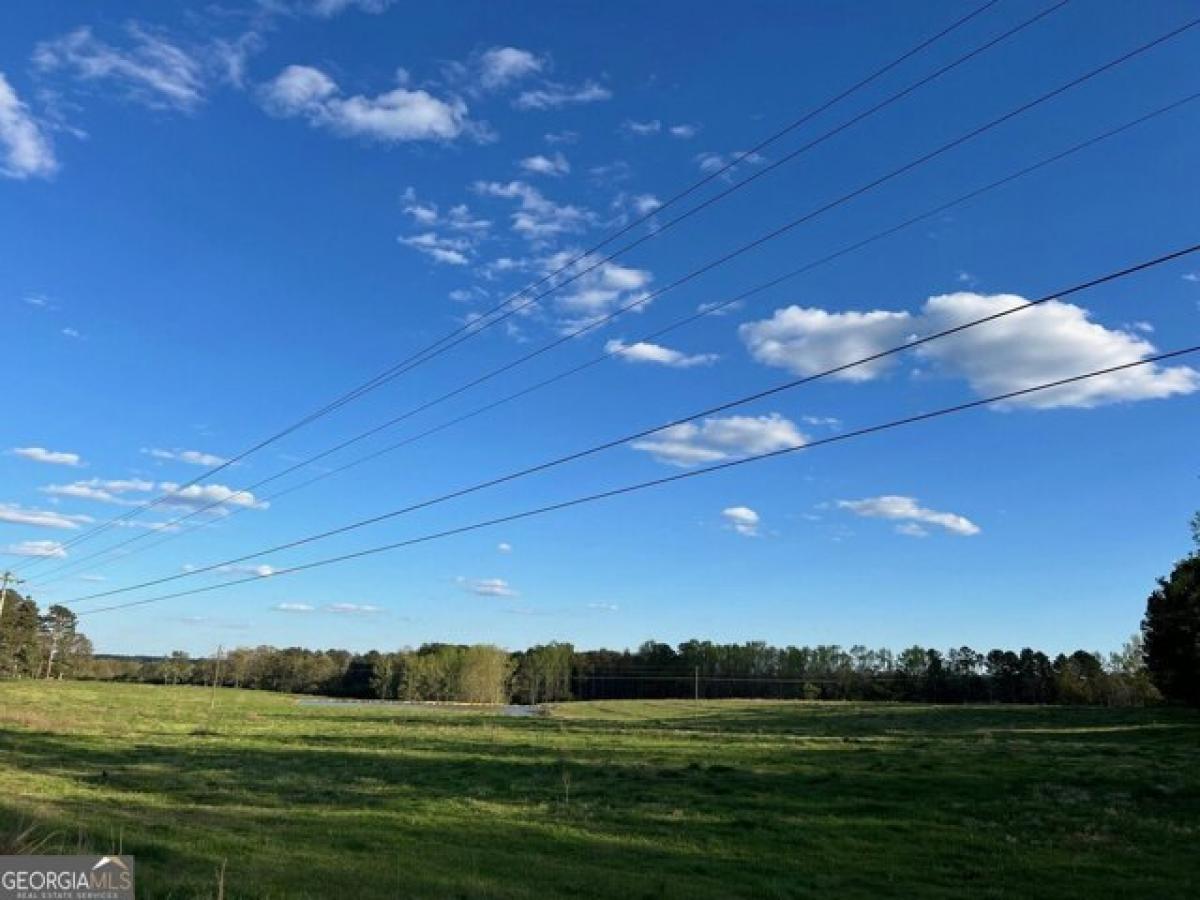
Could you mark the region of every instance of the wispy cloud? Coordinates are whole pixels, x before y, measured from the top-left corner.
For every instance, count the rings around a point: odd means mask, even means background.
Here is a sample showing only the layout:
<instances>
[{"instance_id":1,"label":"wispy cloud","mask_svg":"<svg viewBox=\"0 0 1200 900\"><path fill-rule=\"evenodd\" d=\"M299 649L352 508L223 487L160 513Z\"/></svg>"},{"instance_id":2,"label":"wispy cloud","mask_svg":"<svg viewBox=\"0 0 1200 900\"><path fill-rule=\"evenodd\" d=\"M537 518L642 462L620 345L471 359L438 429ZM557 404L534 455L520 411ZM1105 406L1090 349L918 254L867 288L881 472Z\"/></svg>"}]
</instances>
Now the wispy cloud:
<instances>
[{"instance_id":1,"label":"wispy cloud","mask_svg":"<svg viewBox=\"0 0 1200 900\"><path fill-rule=\"evenodd\" d=\"M95 36L89 27L81 27L61 37L38 44L33 55L34 67L43 72L64 71L85 82L110 83L131 99L152 107L190 111L204 101L204 64L194 53L171 41L162 34L133 22L124 28L131 46L121 48L108 43Z\"/></svg>"},{"instance_id":2,"label":"wispy cloud","mask_svg":"<svg viewBox=\"0 0 1200 900\"><path fill-rule=\"evenodd\" d=\"M84 515L75 515L62 513L57 511L23 507L15 504L0 503L0 522L68 530L78 529L81 525L93 522L94 518Z\"/></svg>"},{"instance_id":3,"label":"wispy cloud","mask_svg":"<svg viewBox=\"0 0 1200 900\"><path fill-rule=\"evenodd\" d=\"M65 484L53 484L40 489L51 496L71 497L124 506L143 506L149 499L143 496L157 490L166 495L164 506L192 510L212 505L208 512L213 515L224 515L230 507L265 509L269 506L268 502L258 498L251 492L238 490L218 483L182 485L170 481L156 482L143 479L109 479L94 478Z\"/></svg>"},{"instance_id":4,"label":"wispy cloud","mask_svg":"<svg viewBox=\"0 0 1200 900\"><path fill-rule=\"evenodd\" d=\"M322 607L323 610L331 613L343 615L372 615L382 612L382 608L376 605L339 602L328 604Z\"/></svg>"},{"instance_id":5,"label":"wispy cloud","mask_svg":"<svg viewBox=\"0 0 1200 900\"><path fill-rule=\"evenodd\" d=\"M760 516L758 512L746 506L735 506L726 508L722 512L722 516L730 528L742 536L751 537L759 537Z\"/></svg>"},{"instance_id":6,"label":"wispy cloud","mask_svg":"<svg viewBox=\"0 0 1200 900\"><path fill-rule=\"evenodd\" d=\"M850 511L859 516L892 520L902 522L896 529L900 533L909 536L921 537L928 534L923 526L935 526L957 535L970 536L979 534L981 529L972 521L961 515L933 510L920 505L916 498L896 495L886 495L858 500L839 500L836 506Z\"/></svg>"},{"instance_id":7,"label":"wispy cloud","mask_svg":"<svg viewBox=\"0 0 1200 900\"><path fill-rule=\"evenodd\" d=\"M792 422L777 413L761 416L735 416L708 418L699 423L688 422L661 429L649 438L634 442L631 446L635 449L649 454L658 461L681 467L689 467L780 450L805 444L807 439Z\"/></svg>"},{"instance_id":8,"label":"wispy cloud","mask_svg":"<svg viewBox=\"0 0 1200 900\"><path fill-rule=\"evenodd\" d=\"M515 597L520 595L506 580L499 578L471 579L460 578L456 580L464 590L480 596L499 597Z\"/></svg>"},{"instance_id":9,"label":"wispy cloud","mask_svg":"<svg viewBox=\"0 0 1200 900\"><path fill-rule=\"evenodd\" d=\"M657 119L645 121L639 121L628 119L621 124L621 131L629 135L636 136L647 136L657 134L662 130L662 122Z\"/></svg>"},{"instance_id":10,"label":"wispy cloud","mask_svg":"<svg viewBox=\"0 0 1200 900\"><path fill-rule=\"evenodd\" d=\"M499 90L519 80L541 72L546 64L542 58L528 50L507 46L505 47L494 47L485 51L479 56L478 65L481 86L488 90Z\"/></svg>"},{"instance_id":11,"label":"wispy cloud","mask_svg":"<svg viewBox=\"0 0 1200 900\"><path fill-rule=\"evenodd\" d=\"M587 210L571 204L560 204L546 198L539 189L523 181L516 180L505 183L484 181L476 181L472 188L482 196L514 201L518 207L511 215L511 227L519 236L536 243L542 243L549 239L582 231L594 221L594 216Z\"/></svg>"},{"instance_id":12,"label":"wispy cloud","mask_svg":"<svg viewBox=\"0 0 1200 900\"><path fill-rule=\"evenodd\" d=\"M434 232L425 232L417 235L397 237L398 242L422 253L438 263L457 266L466 266L470 260L468 254L472 248L471 240L459 237L453 238L441 236Z\"/></svg>"},{"instance_id":13,"label":"wispy cloud","mask_svg":"<svg viewBox=\"0 0 1200 900\"><path fill-rule=\"evenodd\" d=\"M550 156L539 154L522 159L519 163L520 168L529 173L553 177L560 177L570 173L571 167L568 160L560 151Z\"/></svg>"},{"instance_id":14,"label":"wispy cloud","mask_svg":"<svg viewBox=\"0 0 1200 900\"><path fill-rule=\"evenodd\" d=\"M11 555L26 557L53 558L65 558L68 554L63 544L57 541L45 540L28 540L22 542L8 545L5 552Z\"/></svg>"},{"instance_id":15,"label":"wispy cloud","mask_svg":"<svg viewBox=\"0 0 1200 900\"><path fill-rule=\"evenodd\" d=\"M143 448L142 452L156 459L172 461L177 461L208 468L224 464L228 461L226 458L210 453L195 450L177 449Z\"/></svg>"},{"instance_id":16,"label":"wispy cloud","mask_svg":"<svg viewBox=\"0 0 1200 900\"><path fill-rule=\"evenodd\" d=\"M2 72L0 72L0 175L14 179L24 179L32 177L49 177L59 168L52 144L46 132L21 99Z\"/></svg>"},{"instance_id":17,"label":"wispy cloud","mask_svg":"<svg viewBox=\"0 0 1200 900\"><path fill-rule=\"evenodd\" d=\"M75 452L54 451L38 446L13 448L9 453L23 458L40 463L78 467L83 464L81 456Z\"/></svg>"},{"instance_id":18,"label":"wispy cloud","mask_svg":"<svg viewBox=\"0 0 1200 900\"><path fill-rule=\"evenodd\" d=\"M589 80L577 86L572 86L548 81L543 87L522 92L513 103L516 107L523 110L549 110L571 105L579 105L609 100L613 96L610 90L596 82Z\"/></svg>"},{"instance_id":19,"label":"wispy cloud","mask_svg":"<svg viewBox=\"0 0 1200 900\"><path fill-rule=\"evenodd\" d=\"M688 368L710 365L717 361L718 355L709 353L699 354L686 354L677 350L648 342L636 342L632 344L626 344L620 339L608 340L605 346L605 352L618 355L626 361L636 363L649 363L675 368Z\"/></svg>"},{"instance_id":20,"label":"wispy cloud","mask_svg":"<svg viewBox=\"0 0 1200 900\"><path fill-rule=\"evenodd\" d=\"M325 18L330 18L351 9L370 14L381 14L394 4L397 0L296 0L296 9L307 14Z\"/></svg>"}]
</instances>

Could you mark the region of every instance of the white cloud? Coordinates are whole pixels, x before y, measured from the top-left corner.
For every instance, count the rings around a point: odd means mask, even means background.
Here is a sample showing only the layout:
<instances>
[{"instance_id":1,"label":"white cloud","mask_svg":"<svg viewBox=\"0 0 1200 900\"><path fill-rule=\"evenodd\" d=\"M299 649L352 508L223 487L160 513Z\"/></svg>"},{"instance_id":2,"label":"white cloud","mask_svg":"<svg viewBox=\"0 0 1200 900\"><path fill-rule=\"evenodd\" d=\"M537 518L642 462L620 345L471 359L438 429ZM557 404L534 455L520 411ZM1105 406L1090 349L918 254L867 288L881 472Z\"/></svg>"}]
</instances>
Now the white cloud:
<instances>
[{"instance_id":1,"label":"white cloud","mask_svg":"<svg viewBox=\"0 0 1200 900\"><path fill-rule=\"evenodd\" d=\"M339 92L335 81L320 70L309 66L289 65L274 79L262 88L262 100L279 115L295 115L314 107Z\"/></svg>"},{"instance_id":2,"label":"white cloud","mask_svg":"<svg viewBox=\"0 0 1200 900\"><path fill-rule=\"evenodd\" d=\"M838 417L805 415L801 419L803 423L817 427L828 427L832 429L836 429L840 427L842 423Z\"/></svg>"},{"instance_id":3,"label":"white cloud","mask_svg":"<svg viewBox=\"0 0 1200 900\"><path fill-rule=\"evenodd\" d=\"M214 454L193 450L182 450L178 449L168 450L156 448L143 448L142 452L157 459L184 462L189 464L208 468L225 464L228 460Z\"/></svg>"},{"instance_id":4,"label":"white cloud","mask_svg":"<svg viewBox=\"0 0 1200 900\"><path fill-rule=\"evenodd\" d=\"M689 355L677 350L647 342L636 342L632 344L625 344L620 338L607 341L605 351L611 354L618 354L627 361L632 362L652 363L677 368L686 368L710 365L718 359L717 354L695 354Z\"/></svg>"},{"instance_id":5,"label":"white cloud","mask_svg":"<svg viewBox=\"0 0 1200 900\"><path fill-rule=\"evenodd\" d=\"M621 129L627 133L636 136L646 136L656 134L660 132L662 128L661 120L655 119L642 122L631 120L626 120L621 124Z\"/></svg>"},{"instance_id":6,"label":"white cloud","mask_svg":"<svg viewBox=\"0 0 1200 900\"><path fill-rule=\"evenodd\" d=\"M596 265L600 258L589 255L572 262L580 254L572 248L552 254L540 262L546 275L554 273L554 283L561 283L570 278L575 278L554 296L554 306L560 317L560 327L563 332L573 332L590 326L621 309L642 312L649 306L650 293L647 289L654 277L649 271L607 262Z\"/></svg>"},{"instance_id":7,"label":"white cloud","mask_svg":"<svg viewBox=\"0 0 1200 900\"><path fill-rule=\"evenodd\" d=\"M917 347L914 355L947 376L965 379L975 393L983 396L1011 392L1103 368L1140 360L1154 353L1155 347L1141 335L1093 323L1086 308L1054 300ZM929 298L918 314L878 310L866 312L835 312L794 306L776 311L771 318L742 325L739 333L756 360L806 376L902 345L915 334L934 333L1025 304L1020 296L959 292ZM1153 365L1118 372L1011 400L1001 406L1047 409L1061 407L1087 408L1109 403L1187 394L1200 389L1200 374L1190 367ZM893 356L838 373L835 378L861 382L876 378L899 361Z\"/></svg>"},{"instance_id":8,"label":"white cloud","mask_svg":"<svg viewBox=\"0 0 1200 900\"><path fill-rule=\"evenodd\" d=\"M1139 360L1155 353L1155 347L1141 336L1091 323L1087 309L1056 300L923 346L919 353L948 374L965 378L976 393L983 395L1010 392L1094 370ZM1188 367L1152 365L1118 372L1018 398L1004 405L1045 409L1063 407L1089 408L1109 403L1168 397L1200 390L1200 373ZM923 308L929 331L937 331L1017 306L1026 301L1015 295L982 295L971 293L956 293L930 298Z\"/></svg>"},{"instance_id":9,"label":"white cloud","mask_svg":"<svg viewBox=\"0 0 1200 900\"><path fill-rule=\"evenodd\" d=\"M53 451L37 446L13 448L10 452L14 455L33 461L42 463L78 467L82 465L82 460L79 454L71 452Z\"/></svg>"},{"instance_id":10,"label":"white cloud","mask_svg":"<svg viewBox=\"0 0 1200 900\"><path fill-rule=\"evenodd\" d=\"M498 552L505 553L511 553L513 549L512 545L507 542L500 542L497 546Z\"/></svg>"},{"instance_id":11,"label":"white cloud","mask_svg":"<svg viewBox=\"0 0 1200 900\"><path fill-rule=\"evenodd\" d=\"M276 569L268 564L249 565L245 564L221 565L213 571L218 573L241 576L248 576L262 578L266 578L275 574Z\"/></svg>"},{"instance_id":12,"label":"white cloud","mask_svg":"<svg viewBox=\"0 0 1200 900\"><path fill-rule=\"evenodd\" d=\"M702 314L717 317L721 317L729 315L743 308L745 302L741 301L728 302L726 301L708 301L698 305L696 311Z\"/></svg>"},{"instance_id":13,"label":"white cloud","mask_svg":"<svg viewBox=\"0 0 1200 900\"><path fill-rule=\"evenodd\" d=\"M522 92L513 103L517 108L525 110L544 110L555 109L570 105L576 105L609 100L612 96L612 91L591 80L581 85L574 87L548 81L542 88Z\"/></svg>"},{"instance_id":14,"label":"white cloud","mask_svg":"<svg viewBox=\"0 0 1200 900\"><path fill-rule=\"evenodd\" d=\"M1194 283L1200 282L1200 272L1188 272L1181 276L1183 280Z\"/></svg>"},{"instance_id":15,"label":"white cloud","mask_svg":"<svg viewBox=\"0 0 1200 900\"><path fill-rule=\"evenodd\" d=\"M208 50L209 61L216 70L218 75L225 83L240 89L245 86L246 76L246 65L250 56L263 48L264 42L260 35L253 31L245 33L234 39L215 39Z\"/></svg>"},{"instance_id":16,"label":"white cloud","mask_svg":"<svg viewBox=\"0 0 1200 900\"><path fill-rule=\"evenodd\" d=\"M646 215L661 207L663 204L656 196L649 194L641 194L630 197L630 201L635 211L640 215Z\"/></svg>"},{"instance_id":17,"label":"white cloud","mask_svg":"<svg viewBox=\"0 0 1200 900\"><path fill-rule=\"evenodd\" d=\"M776 311L770 319L745 323L739 327L739 334L754 358L761 363L788 369L798 375L807 376L849 363L903 342L914 326L907 312L887 312L883 311L831 313L824 310L791 306ZM866 381L877 377L894 361L891 357L845 370L832 377L850 381Z\"/></svg>"},{"instance_id":18,"label":"white cloud","mask_svg":"<svg viewBox=\"0 0 1200 900\"><path fill-rule=\"evenodd\" d=\"M385 12L396 0L300 0L298 8L302 11L312 15L324 18L329 18L337 15L351 8L355 8L362 12L370 14L377 14Z\"/></svg>"},{"instance_id":19,"label":"white cloud","mask_svg":"<svg viewBox=\"0 0 1200 900\"><path fill-rule=\"evenodd\" d=\"M153 490L155 486L154 482L138 479L107 479L93 478L60 485L52 485L42 488L42 492L55 496L63 496L124 505L138 505L143 501L126 500L122 495L130 493L144 493Z\"/></svg>"},{"instance_id":20,"label":"white cloud","mask_svg":"<svg viewBox=\"0 0 1200 900\"><path fill-rule=\"evenodd\" d=\"M107 577L99 574L84 574L78 576L78 580L93 583L101 583L107 581Z\"/></svg>"},{"instance_id":21,"label":"white cloud","mask_svg":"<svg viewBox=\"0 0 1200 900\"><path fill-rule=\"evenodd\" d=\"M561 130L563 131L546 133L543 137L546 142L552 145L561 144L575 144L579 139L579 133L572 130Z\"/></svg>"},{"instance_id":22,"label":"white cloud","mask_svg":"<svg viewBox=\"0 0 1200 900\"><path fill-rule=\"evenodd\" d=\"M569 173L571 169L569 162L561 152L557 152L551 157L541 154L536 155L522 159L519 163L520 167L527 172L554 177L560 177Z\"/></svg>"},{"instance_id":23,"label":"white cloud","mask_svg":"<svg viewBox=\"0 0 1200 900\"><path fill-rule=\"evenodd\" d=\"M437 224L439 220L438 211L436 205L413 203L404 207L404 211L412 217L415 224L425 226L433 226Z\"/></svg>"},{"instance_id":24,"label":"white cloud","mask_svg":"<svg viewBox=\"0 0 1200 900\"><path fill-rule=\"evenodd\" d=\"M381 612L382 608L376 605L339 602L325 605L322 609L325 611L336 614L353 615L369 615Z\"/></svg>"},{"instance_id":25,"label":"white cloud","mask_svg":"<svg viewBox=\"0 0 1200 900\"><path fill-rule=\"evenodd\" d=\"M760 515L754 510L745 506L736 506L723 509L722 515L726 521L727 525L739 534L749 537L755 537L759 535Z\"/></svg>"},{"instance_id":26,"label":"white cloud","mask_svg":"<svg viewBox=\"0 0 1200 900\"><path fill-rule=\"evenodd\" d=\"M481 85L488 90L498 90L517 80L540 72L544 66L544 61L529 51L511 47L494 47L482 53L479 59L480 77Z\"/></svg>"},{"instance_id":27,"label":"white cloud","mask_svg":"<svg viewBox=\"0 0 1200 900\"><path fill-rule=\"evenodd\" d=\"M0 522L70 530L78 529L81 524L86 524L94 521L91 517L84 515L73 515L61 513L57 511L25 508L15 504L0 503Z\"/></svg>"},{"instance_id":28,"label":"white cloud","mask_svg":"<svg viewBox=\"0 0 1200 900\"><path fill-rule=\"evenodd\" d=\"M670 426L659 431L649 438L634 442L631 447L648 453L660 462L683 467L720 462L741 457L771 452L805 444L807 439L792 422L776 413L756 417L738 416L705 419L700 425L691 422Z\"/></svg>"},{"instance_id":29,"label":"white cloud","mask_svg":"<svg viewBox=\"0 0 1200 900\"><path fill-rule=\"evenodd\" d=\"M125 496L131 494L147 494L158 489L165 495L164 505L184 509L196 509L218 503L209 512L214 515L225 514L225 507L236 507L266 509L270 504L255 497L252 492L240 491L222 484L196 484L183 487L173 482L156 482L140 479L106 479L95 478L66 484L55 484L42 488L42 492L55 496L63 496L127 506L138 506L147 503L147 498Z\"/></svg>"},{"instance_id":30,"label":"white cloud","mask_svg":"<svg viewBox=\"0 0 1200 900\"><path fill-rule=\"evenodd\" d=\"M720 171L728 165L731 167L723 173L723 177L728 178L742 165L759 165L766 162L766 158L757 152L734 151L726 155L710 151L698 153L694 158L701 171L706 174L711 174ZM737 165L731 165L736 159Z\"/></svg>"},{"instance_id":31,"label":"white cloud","mask_svg":"<svg viewBox=\"0 0 1200 900\"><path fill-rule=\"evenodd\" d=\"M130 23L125 29L133 44L127 49L120 49L96 38L88 27L81 27L59 38L38 44L33 55L34 64L43 72L67 70L80 80L92 82L108 81L117 85L132 99L152 107L189 111L204 100L204 65L194 54L136 23Z\"/></svg>"},{"instance_id":32,"label":"white cloud","mask_svg":"<svg viewBox=\"0 0 1200 900\"><path fill-rule=\"evenodd\" d=\"M458 582L463 589L480 596L503 597L514 597L519 596L518 592L503 579L497 578L491 578L472 580L459 578Z\"/></svg>"},{"instance_id":33,"label":"white cloud","mask_svg":"<svg viewBox=\"0 0 1200 900\"><path fill-rule=\"evenodd\" d=\"M570 204L558 204L546 198L538 189L523 181L516 180L505 183L478 181L472 186L475 191L484 196L515 201L519 207L511 216L512 229L526 239L538 243L569 233L580 232L593 222L594 216L586 210Z\"/></svg>"},{"instance_id":34,"label":"white cloud","mask_svg":"<svg viewBox=\"0 0 1200 900\"><path fill-rule=\"evenodd\" d=\"M54 173L58 166L50 140L8 81L3 72L0 72L0 175L10 178L23 179L34 176L47 177Z\"/></svg>"},{"instance_id":35,"label":"white cloud","mask_svg":"<svg viewBox=\"0 0 1200 900\"><path fill-rule=\"evenodd\" d=\"M211 512L218 513L223 512L222 508L231 506L244 508L265 509L269 506L268 502L255 497L252 492L240 491L221 484L197 484L181 487L173 482L160 482L158 487L167 497L166 504L183 508L198 508L219 503Z\"/></svg>"},{"instance_id":36,"label":"white cloud","mask_svg":"<svg viewBox=\"0 0 1200 900\"><path fill-rule=\"evenodd\" d=\"M307 603L289 602L281 602L274 605L272 609L276 611L292 613L305 613L314 611L315 607Z\"/></svg>"},{"instance_id":37,"label":"white cloud","mask_svg":"<svg viewBox=\"0 0 1200 900\"><path fill-rule=\"evenodd\" d=\"M370 97L364 95L342 96L337 83L322 71L310 66L290 65L261 89L262 102L269 113L282 117L304 117L313 127L322 127L344 136L359 136L386 142L451 141L464 134L482 137L483 131L469 119L467 105L457 97L442 101L423 90L411 90L401 87Z\"/></svg>"},{"instance_id":38,"label":"white cloud","mask_svg":"<svg viewBox=\"0 0 1200 900\"><path fill-rule=\"evenodd\" d=\"M458 266L467 265L469 261L468 253L471 249L471 242L462 238L449 238L440 236L433 232L426 232L418 235L398 238L399 243L417 250L439 263Z\"/></svg>"},{"instance_id":39,"label":"white cloud","mask_svg":"<svg viewBox=\"0 0 1200 900\"><path fill-rule=\"evenodd\" d=\"M47 540L29 540L18 543L8 545L5 552L11 555L27 557L54 558L64 558L68 555L65 548L60 542Z\"/></svg>"},{"instance_id":40,"label":"white cloud","mask_svg":"<svg viewBox=\"0 0 1200 900\"><path fill-rule=\"evenodd\" d=\"M674 137L681 139L690 139L698 133L700 127L690 124L679 124L669 128L669 133Z\"/></svg>"},{"instance_id":41,"label":"white cloud","mask_svg":"<svg viewBox=\"0 0 1200 900\"><path fill-rule=\"evenodd\" d=\"M66 327L61 330L61 332L64 336L73 339L79 339L83 336L76 328Z\"/></svg>"},{"instance_id":42,"label":"white cloud","mask_svg":"<svg viewBox=\"0 0 1200 900\"><path fill-rule=\"evenodd\" d=\"M491 224L489 220L476 217L466 204L459 204L449 208L443 216L437 203L429 202L419 202L416 193L410 186L404 193L403 198L406 204L402 210L411 217L415 225L426 228L440 227L460 234L473 243L489 231Z\"/></svg>"},{"instance_id":43,"label":"white cloud","mask_svg":"<svg viewBox=\"0 0 1200 900\"><path fill-rule=\"evenodd\" d=\"M980 527L965 517L957 514L932 510L921 506L915 498L895 495L887 495L859 500L838 500L837 507L849 510L858 516L891 520L904 523L896 530L910 536L924 536L924 525L937 526L957 535L972 536L980 533Z\"/></svg>"},{"instance_id":44,"label":"white cloud","mask_svg":"<svg viewBox=\"0 0 1200 900\"><path fill-rule=\"evenodd\" d=\"M618 612L620 608L618 604L603 602L587 603L587 608L590 609L607 612Z\"/></svg>"}]
</instances>

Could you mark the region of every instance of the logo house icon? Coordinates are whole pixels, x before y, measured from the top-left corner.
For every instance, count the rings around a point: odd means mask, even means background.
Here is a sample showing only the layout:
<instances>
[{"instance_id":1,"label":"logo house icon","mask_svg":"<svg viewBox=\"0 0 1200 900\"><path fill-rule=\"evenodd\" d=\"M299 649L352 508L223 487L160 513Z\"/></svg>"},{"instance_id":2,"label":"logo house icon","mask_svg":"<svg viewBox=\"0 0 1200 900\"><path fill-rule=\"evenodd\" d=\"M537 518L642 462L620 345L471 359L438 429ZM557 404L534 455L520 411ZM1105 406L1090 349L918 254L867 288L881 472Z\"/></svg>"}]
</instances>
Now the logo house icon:
<instances>
[{"instance_id":1,"label":"logo house icon","mask_svg":"<svg viewBox=\"0 0 1200 900\"><path fill-rule=\"evenodd\" d=\"M109 865L113 865L122 870L128 871L128 866L118 857L103 856L92 867L92 871L97 871Z\"/></svg>"}]
</instances>

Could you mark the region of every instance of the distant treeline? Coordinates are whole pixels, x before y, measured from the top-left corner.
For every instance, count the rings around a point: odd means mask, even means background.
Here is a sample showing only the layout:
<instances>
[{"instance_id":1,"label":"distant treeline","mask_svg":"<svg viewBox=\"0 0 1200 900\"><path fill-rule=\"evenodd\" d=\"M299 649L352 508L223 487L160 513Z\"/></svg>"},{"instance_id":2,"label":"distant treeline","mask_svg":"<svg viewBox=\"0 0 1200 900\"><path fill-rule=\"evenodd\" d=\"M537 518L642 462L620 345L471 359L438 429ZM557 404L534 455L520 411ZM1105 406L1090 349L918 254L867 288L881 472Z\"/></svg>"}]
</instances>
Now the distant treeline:
<instances>
[{"instance_id":1,"label":"distant treeline","mask_svg":"<svg viewBox=\"0 0 1200 900\"><path fill-rule=\"evenodd\" d=\"M895 700L943 703L979 702L1140 705L1160 699L1145 670L1138 638L1107 658L1083 650L1051 657L1033 649L977 651L964 647L944 651L913 646L898 653L859 646L773 647L761 641L727 645L693 639L676 647L648 640L635 651L577 650L569 643L551 643L512 653L491 645L426 644L414 650L357 654L342 650L260 647L234 649L218 658L191 659L182 650L155 661L102 657L90 661L82 677L170 684L211 684L215 677L224 686L341 697L437 701L541 703L576 699L745 698L848 700Z\"/></svg>"}]
</instances>

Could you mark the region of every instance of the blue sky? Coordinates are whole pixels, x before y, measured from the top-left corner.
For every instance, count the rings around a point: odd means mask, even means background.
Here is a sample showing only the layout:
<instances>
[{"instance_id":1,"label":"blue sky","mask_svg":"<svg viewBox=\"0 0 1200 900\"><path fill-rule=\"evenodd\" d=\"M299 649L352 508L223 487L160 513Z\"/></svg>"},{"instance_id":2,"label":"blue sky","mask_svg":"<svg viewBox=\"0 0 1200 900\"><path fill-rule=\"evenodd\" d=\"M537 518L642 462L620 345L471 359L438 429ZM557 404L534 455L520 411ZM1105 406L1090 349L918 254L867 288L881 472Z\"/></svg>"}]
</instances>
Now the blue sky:
<instances>
[{"instance_id":1,"label":"blue sky","mask_svg":"<svg viewBox=\"0 0 1200 900\"><path fill-rule=\"evenodd\" d=\"M60 549L75 536L193 478L477 316L967 12L965 3L549 5L490 3L414 6L377 0L278 2L185 9L156 3L31 5L8 11L0 37L0 313L8 360L0 459L0 548L40 602L64 601L221 560L381 512L652 425L1195 242L1200 103L1192 103L648 344L639 337L1197 90L1197 28L647 304L325 461L337 466L610 350L621 352L581 374L276 501L266 495L314 474L310 469L199 517L206 527L147 538L84 566L54 570L256 481L513 360L1178 25L1195 13L1189 3L1071 3L945 76L421 367L95 540ZM394 648L430 640L629 646L648 638L854 644L1115 649L1137 626L1152 581L1186 550L1186 520L1196 507L1197 361L1185 358L1010 406L833 445L658 490L332 567L84 618L98 649L113 652L211 651L218 643ZM1200 319L1200 259L1193 258L1023 313L895 360L827 380L534 477L260 561L276 568L408 537L1194 344ZM694 201L729 186L1047 6L1003 0L962 28L695 194ZM653 232L691 200L638 224L622 242ZM235 578L229 571L180 579L178 589Z\"/></svg>"}]
</instances>

